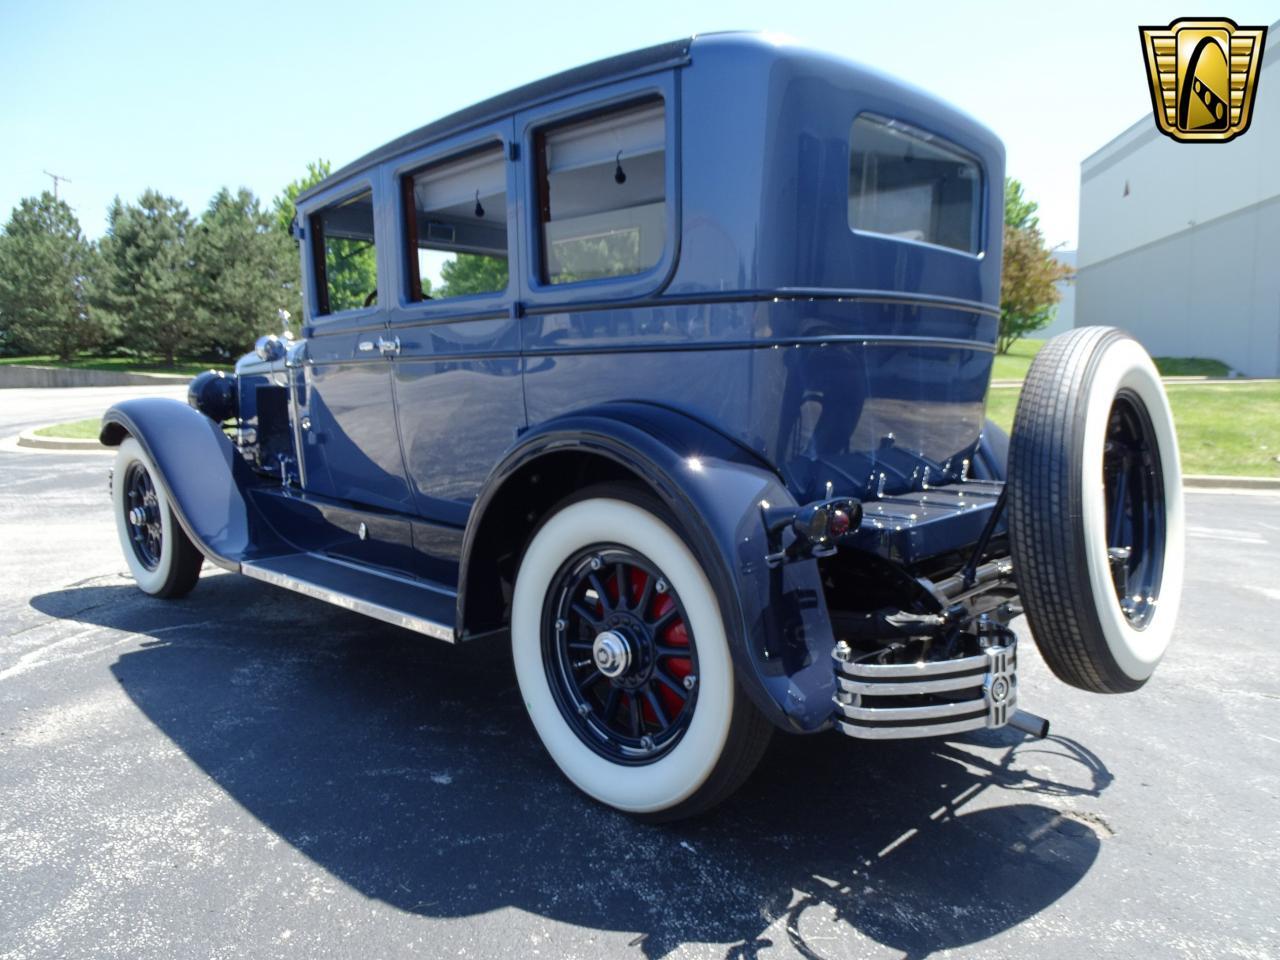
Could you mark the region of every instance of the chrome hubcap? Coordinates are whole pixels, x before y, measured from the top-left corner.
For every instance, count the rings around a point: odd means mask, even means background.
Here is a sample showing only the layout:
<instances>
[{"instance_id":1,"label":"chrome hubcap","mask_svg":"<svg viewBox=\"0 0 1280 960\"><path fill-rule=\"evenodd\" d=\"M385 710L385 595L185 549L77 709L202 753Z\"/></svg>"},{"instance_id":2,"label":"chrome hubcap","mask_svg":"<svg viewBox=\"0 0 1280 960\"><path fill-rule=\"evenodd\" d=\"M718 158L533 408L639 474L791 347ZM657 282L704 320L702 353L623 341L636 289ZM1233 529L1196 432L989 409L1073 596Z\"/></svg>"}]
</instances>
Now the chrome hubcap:
<instances>
[{"instance_id":1,"label":"chrome hubcap","mask_svg":"<svg viewBox=\"0 0 1280 960\"><path fill-rule=\"evenodd\" d=\"M624 635L615 630L608 630L598 634L593 642L592 653L596 666L603 675L610 678L614 678L624 674L631 664L631 649Z\"/></svg>"}]
</instances>

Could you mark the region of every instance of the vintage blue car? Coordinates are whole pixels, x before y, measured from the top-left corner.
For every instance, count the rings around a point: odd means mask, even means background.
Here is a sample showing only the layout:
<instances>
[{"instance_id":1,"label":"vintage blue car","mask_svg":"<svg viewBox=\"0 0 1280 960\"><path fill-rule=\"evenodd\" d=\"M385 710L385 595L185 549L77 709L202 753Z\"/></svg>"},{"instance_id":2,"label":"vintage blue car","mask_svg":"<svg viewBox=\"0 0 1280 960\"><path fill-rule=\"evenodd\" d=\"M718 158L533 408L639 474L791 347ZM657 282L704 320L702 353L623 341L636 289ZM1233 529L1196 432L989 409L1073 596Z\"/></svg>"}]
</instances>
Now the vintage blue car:
<instances>
[{"instance_id":1,"label":"vintage blue car","mask_svg":"<svg viewBox=\"0 0 1280 960\"><path fill-rule=\"evenodd\" d=\"M141 589L170 598L192 590L204 561L445 641L509 645L522 696L539 737L565 775L594 799L637 815L664 820L704 811L740 786L775 729L882 739L946 735L1007 725L1043 735L1044 721L1018 710L1014 618L1025 612L1041 654L1060 679L1093 692L1135 691L1151 676L1171 637L1182 581L1183 512L1177 449L1167 402L1150 358L1130 337L1109 328L1079 328L1046 344L1028 376L1010 438L984 419L1000 306L1004 150L994 134L927 94L857 65L767 36L721 33L643 49L533 83L421 128L351 163L297 200L305 310L300 336L265 336L230 376L209 371L192 382L189 405L155 398L126 401L106 412L101 440L119 447L111 490L124 555Z\"/></svg>"}]
</instances>

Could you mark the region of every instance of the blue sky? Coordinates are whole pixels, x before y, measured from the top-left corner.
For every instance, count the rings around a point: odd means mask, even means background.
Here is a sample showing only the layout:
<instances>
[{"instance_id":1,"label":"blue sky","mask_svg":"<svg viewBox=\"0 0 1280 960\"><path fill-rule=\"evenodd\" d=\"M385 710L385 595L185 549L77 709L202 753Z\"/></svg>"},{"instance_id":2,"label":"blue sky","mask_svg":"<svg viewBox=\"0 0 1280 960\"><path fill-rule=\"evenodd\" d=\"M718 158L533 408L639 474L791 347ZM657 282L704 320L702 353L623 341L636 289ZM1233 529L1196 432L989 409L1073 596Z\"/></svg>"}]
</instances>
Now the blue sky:
<instances>
[{"instance_id":1,"label":"blue sky","mask_svg":"<svg viewBox=\"0 0 1280 960\"><path fill-rule=\"evenodd\" d=\"M1204 10L1158 3L893 3L610 0L571 3L283 2L154 3L0 0L0 218L21 198L50 187L46 169L72 179L61 188L90 236L100 236L111 197L134 198L150 185L201 211L218 187L245 185L267 200L318 156L337 165L423 123L502 90L593 59L700 31L735 28L773 30L882 69L949 100L993 128L1007 145L1009 173L1022 179L1040 206L1049 242L1075 245L1080 160L1150 111L1136 27L1193 14L1228 16L1243 24L1269 24L1280 17L1280 3L1234 2Z\"/></svg>"}]
</instances>

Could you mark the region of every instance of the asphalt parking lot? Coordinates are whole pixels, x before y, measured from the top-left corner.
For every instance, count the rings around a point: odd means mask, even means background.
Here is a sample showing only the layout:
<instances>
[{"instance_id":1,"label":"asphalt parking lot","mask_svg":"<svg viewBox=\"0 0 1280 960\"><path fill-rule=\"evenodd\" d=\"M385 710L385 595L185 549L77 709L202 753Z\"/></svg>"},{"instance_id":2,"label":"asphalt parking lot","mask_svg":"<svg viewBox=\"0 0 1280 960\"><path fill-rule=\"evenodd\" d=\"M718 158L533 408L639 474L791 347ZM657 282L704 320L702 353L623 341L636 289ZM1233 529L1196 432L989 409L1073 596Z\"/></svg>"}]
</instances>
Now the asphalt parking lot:
<instances>
[{"instance_id":1,"label":"asphalt parking lot","mask_svg":"<svg viewBox=\"0 0 1280 960\"><path fill-rule=\"evenodd\" d=\"M1023 636L1022 705L1053 720L1053 737L1039 743L1005 731L947 740L864 745L837 736L779 737L747 788L708 818L674 827L642 826L584 799L560 778L526 721L506 652L491 646L450 647L241 577L210 571L190 598L172 603L145 598L124 575L106 495L106 454L22 451L0 441L0 958L57 957L928 957L1271 957L1280 953L1280 686L1273 607L1280 599L1280 495L1189 494L1188 576L1179 635L1156 679L1134 696L1092 697L1055 682ZM34 423L95 413L123 391L0 391L0 438Z\"/></svg>"}]
</instances>

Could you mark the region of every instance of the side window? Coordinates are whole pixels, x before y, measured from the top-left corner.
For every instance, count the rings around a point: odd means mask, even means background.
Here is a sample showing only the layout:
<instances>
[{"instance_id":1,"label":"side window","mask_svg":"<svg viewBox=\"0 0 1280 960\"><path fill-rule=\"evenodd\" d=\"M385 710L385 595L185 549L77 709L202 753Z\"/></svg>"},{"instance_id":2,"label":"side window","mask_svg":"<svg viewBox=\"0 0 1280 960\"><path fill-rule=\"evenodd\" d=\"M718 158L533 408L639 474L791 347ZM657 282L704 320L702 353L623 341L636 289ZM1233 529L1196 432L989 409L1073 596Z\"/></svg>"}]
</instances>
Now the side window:
<instances>
[{"instance_id":1,"label":"side window","mask_svg":"<svg viewBox=\"0 0 1280 960\"><path fill-rule=\"evenodd\" d=\"M468 156L432 166L404 177L402 183L409 248L408 253L409 298L415 301L503 292L508 286L508 234L505 161L502 145L497 144Z\"/></svg>"},{"instance_id":2,"label":"side window","mask_svg":"<svg viewBox=\"0 0 1280 960\"><path fill-rule=\"evenodd\" d=\"M537 139L540 192L539 202L542 248L542 282L553 284L638 274L656 265L662 257L666 228L665 122L662 102L649 102L542 131Z\"/></svg>"},{"instance_id":3,"label":"side window","mask_svg":"<svg viewBox=\"0 0 1280 960\"><path fill-rule=\"evenodd\" d=\"M970 253L979 253L981 178L979 163L946 142L901 122L865 115L854 120L851 133L851 153L848 198L848 220L853 229L938 245Z\"/></svg>"},{"instance_id":4,"label":"side window","mask_svg":"<svg viewBox=\"0 0 1280 960\"><path fill-rule=\"evenodd\" d=\"M313 256L318 303L316 313L322 315L375 305L377 297L377 274L372 193L367 191L326 208L310 216Z\"/></svg>"}]
</instances>

